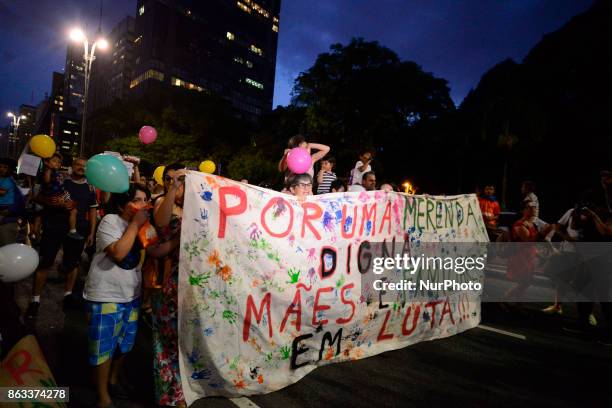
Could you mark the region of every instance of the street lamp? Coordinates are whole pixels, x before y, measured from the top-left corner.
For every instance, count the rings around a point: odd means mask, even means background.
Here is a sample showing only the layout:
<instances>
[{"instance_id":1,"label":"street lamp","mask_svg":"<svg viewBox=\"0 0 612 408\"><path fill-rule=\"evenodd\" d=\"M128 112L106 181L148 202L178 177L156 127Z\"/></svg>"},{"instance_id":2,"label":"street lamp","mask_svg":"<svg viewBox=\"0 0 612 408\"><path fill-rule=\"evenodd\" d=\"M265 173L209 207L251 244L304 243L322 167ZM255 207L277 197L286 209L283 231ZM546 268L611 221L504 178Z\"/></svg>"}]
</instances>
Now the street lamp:
<instances>
[{"instance_id":1,"label":"street lamp","mask_svg":"<svg viewBox=\"0 0 612 408\"><path fill-rule=\"evenodd\" d=\"M12 112L8 112L6 117L12 118L13 134L13 144L17 143L16 142L16 138L18 137L18 129L22 120L26 120L27 119L25 115L16 115ZM7 149L10 149L10 139L8 145Z\"/></svg>"},{"instance_id":2,"label":"street lamp","mask_svg":"<svg viewBox=\"0 0 612 408\"><path fill-rule=\"evenodd\" d=\"M84 89L83 102L82 123L80 139L80 155L83 156L84 152L85 135L88 97L90 76L93 62L95 59L95 54L96 48L103 50L108 49L108 44L107 40L101 37L94 41L90 49L88 39L84 32L80 28L76 28L70 31L70 40L77 42L82 42L84 46Z\"/></svg>"}]
</instances>

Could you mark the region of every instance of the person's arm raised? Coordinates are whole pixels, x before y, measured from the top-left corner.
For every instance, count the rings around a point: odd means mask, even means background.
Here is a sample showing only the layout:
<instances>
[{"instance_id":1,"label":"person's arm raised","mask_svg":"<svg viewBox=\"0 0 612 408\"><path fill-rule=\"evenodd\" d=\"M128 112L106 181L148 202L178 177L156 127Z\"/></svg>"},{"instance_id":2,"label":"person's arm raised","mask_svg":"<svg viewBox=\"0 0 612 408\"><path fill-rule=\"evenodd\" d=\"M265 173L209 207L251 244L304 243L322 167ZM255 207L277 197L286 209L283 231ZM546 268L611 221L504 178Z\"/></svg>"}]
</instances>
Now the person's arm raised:
<instances>
[{"instance_id":1,"label":"person's arm raised","mask_svg":"<svg viewBox=\"0 0 612 408\"><path fill-rule=\"evenodd\" d=\"M311 149L318 150L316 153L312 154L312 161L313 165L315 163L324 157L328 154L330 150L329 146L317 143L309 143L307 148Z\"/></svg>"},{"instance_id":2,"label":"person's arm raised","mask_svg":"<svg viewBox=\"0 0 612 408\"><path fill-rule=\"evenodd\" d=\"M164 197L159 199L154 208L154 219L156 228L161 228L167 226L170 222L172 215L176 194L183 182L178 179L186 174L186 170L179 170L175 172L170 188Z\"/></svg>"},{"instance_id":3,"label":"person's arm raised","mask_svg":"<svg viewBox=\"0 0 612 408\"><path fill-rule=\"evenodd\" d=\"M287 167L287 154L289 153L290 149L285 149L283 156L279 162L278 165L278 171L282 173L286 171Z\"/></svg>"}]
</instances>

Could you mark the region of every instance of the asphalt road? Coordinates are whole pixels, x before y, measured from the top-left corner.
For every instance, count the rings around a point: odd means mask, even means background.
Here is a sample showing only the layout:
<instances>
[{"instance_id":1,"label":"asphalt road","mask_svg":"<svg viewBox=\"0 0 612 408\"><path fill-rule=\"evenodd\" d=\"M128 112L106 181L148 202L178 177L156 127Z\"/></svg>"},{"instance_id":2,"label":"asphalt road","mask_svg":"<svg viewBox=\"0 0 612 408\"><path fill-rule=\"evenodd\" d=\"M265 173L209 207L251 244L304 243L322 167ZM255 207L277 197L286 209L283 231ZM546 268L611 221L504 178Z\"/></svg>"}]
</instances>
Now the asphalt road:
<instances>
[{"instance_id":1,"label":"asphalt road","mask_svg":"<svg viewBox=\"0 0 612 408\"><path fill-rule=\"evenodd\" d=\"M544 304L526 304L526 312L505 313L495 304L483 304L483 321L481 326L450 338L420 343L400 350L388 352L362 360L325 366L317 369L295 384L273 393L234 400L210 398L197 401L192 407L251 407L272 408L313 407L429 407L433 406L482 407L612 407L611 375L612 371L612 348L598 344L592 335L573 335L562 330L562 326L574 318L575 312L566 306L563 315L547 316L538 311ZM41 314L31 328L36 334L58 383L70 387L72 407L92 406L96 395L90 384L90 373L87 363L87 343L84 311L78 310L62 311L60 305L63 292L63 282L60 277L49 282L42 297ZM152 407L153 390L150 328L141 323L136 346L126 362L127 379L137 388L132 401L115 401L118 407ZM30 281L18 284L18 301L25 310L29 297Z\"/></svg>"}]
</instances>

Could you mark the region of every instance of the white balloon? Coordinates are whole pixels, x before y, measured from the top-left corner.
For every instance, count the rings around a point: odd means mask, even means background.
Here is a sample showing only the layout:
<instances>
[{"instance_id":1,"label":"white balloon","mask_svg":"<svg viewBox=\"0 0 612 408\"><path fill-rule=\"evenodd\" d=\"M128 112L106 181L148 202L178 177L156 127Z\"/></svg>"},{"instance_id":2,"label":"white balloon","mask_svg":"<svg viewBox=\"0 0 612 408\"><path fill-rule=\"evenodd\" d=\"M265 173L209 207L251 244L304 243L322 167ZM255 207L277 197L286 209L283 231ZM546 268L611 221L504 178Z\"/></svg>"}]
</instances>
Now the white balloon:
<instances>
[{"instance_id":1,"label":"white balloon","mask_svg":"<svg viewBox=\"0 0 612 408\"><path fill-rule=\"evenodd\" d=\"M39 262L39 257L37 252L31 247L23 244L15 243L0 247L0 281L7 282L15 282L23 279L29 276L37 269Z\"/></svg>"}]
</instances>

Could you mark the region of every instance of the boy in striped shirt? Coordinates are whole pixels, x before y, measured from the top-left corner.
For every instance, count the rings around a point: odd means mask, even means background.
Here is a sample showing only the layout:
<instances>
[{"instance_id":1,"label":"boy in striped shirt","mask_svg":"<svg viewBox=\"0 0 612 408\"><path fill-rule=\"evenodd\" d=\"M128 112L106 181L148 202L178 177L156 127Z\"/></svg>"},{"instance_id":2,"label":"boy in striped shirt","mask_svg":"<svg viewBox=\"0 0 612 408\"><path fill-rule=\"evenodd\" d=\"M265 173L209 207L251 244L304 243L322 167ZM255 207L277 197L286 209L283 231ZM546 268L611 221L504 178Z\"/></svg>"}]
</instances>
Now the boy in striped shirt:
<instances>
[{"instance_id":1,"label":"boy in striped shirt","mask_svg":"<svg viewBox=\"0 0 612 408\"><path fill-rule=\"evenodd\" d=\"M318 182L317 194L322 194L329 193L331 189L331 183L337 178L335 173L332 170L336 160L332 157L326 156L321 161L321 168L317 176L317 184Z\"/></svg>"}]
</instances>

